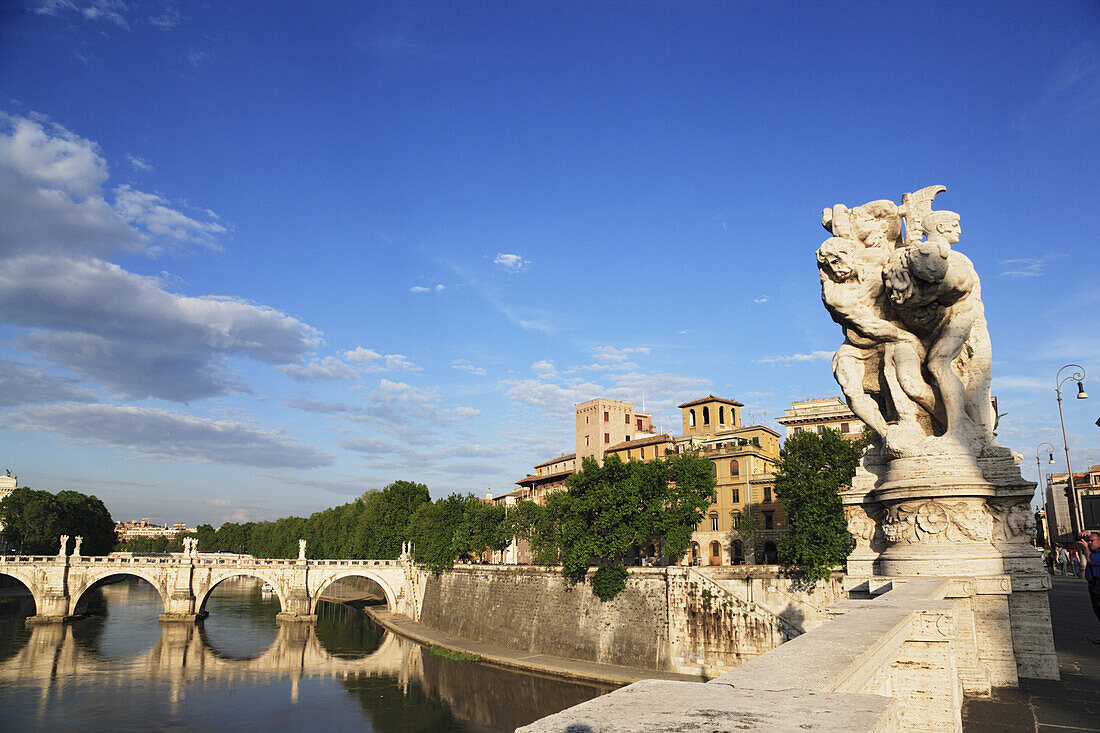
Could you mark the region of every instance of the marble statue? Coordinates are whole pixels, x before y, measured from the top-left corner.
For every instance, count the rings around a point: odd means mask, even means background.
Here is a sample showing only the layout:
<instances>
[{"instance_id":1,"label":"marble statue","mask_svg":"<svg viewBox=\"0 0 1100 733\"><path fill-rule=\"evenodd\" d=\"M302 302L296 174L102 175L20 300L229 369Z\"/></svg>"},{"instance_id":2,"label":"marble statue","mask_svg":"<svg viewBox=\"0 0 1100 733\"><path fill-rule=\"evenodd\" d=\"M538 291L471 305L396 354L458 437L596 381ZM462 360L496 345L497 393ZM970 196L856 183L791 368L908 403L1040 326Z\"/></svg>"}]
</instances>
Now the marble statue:
<instances>
[{"instance_id":1,"label":"marble statue","mask_svg":"<svg viewBox=\"0 0 1100 733\"><path fill-rule=\"evenodd\" d=\"M73 556L78 557L81 555L82 536L75 536L75 543L73 552Z\"/></svg>"},{"instance_id":2,"label":"marble statue","mask_svg":"<svg viewBox=\"0 0 1100 733\"><path fill-rule=\"evenodd\" d=\"M306 558L305 554L306 550L306 545L307 543L305 539L299 539L299 553L298 560L305 560Z\"/></svg>"},{"instance_id":3,"label":"marble statue","mask_svg":"<svg viewBox=\"0 0 1100 733\"><path fill-rule=\"evenodd\" d=\"M67 556L67 544L69 539L69 535L60 535L60 545L59 556Z\"/></svg>"},{"instance_id":4,"label":"marble statue","mask_svg":"<svg viewBox=\"0 0 1100 733\"><path fill-rule=\"evenodd\" d=\"M844 332L845 340L834 356L833 372L852 411L881 436L887 457L914 457L943 454L979 456L985 447L996 445L993 433L994 416L989 392L991 351L978 277L970 260L951 247L960 241L959 214L931 209L932 201L945 187L933 186L904 196L900 206L882 199L851 209L839 204L823 211L822 224L832 235L817 251L823 303Z\"/></svg>"}]
</instances>

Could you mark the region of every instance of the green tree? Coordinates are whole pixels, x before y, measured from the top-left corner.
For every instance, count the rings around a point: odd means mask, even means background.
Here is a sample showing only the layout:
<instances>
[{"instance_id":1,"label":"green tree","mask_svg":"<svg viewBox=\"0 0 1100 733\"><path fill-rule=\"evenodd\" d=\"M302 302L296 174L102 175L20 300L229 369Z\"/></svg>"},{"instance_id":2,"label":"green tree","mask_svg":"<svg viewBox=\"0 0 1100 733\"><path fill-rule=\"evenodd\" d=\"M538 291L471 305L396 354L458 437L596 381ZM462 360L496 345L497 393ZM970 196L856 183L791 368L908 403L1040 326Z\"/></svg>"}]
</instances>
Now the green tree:
<instances>
[{"instance_id":1,"label":"green tree","mask_svg":"<svg viewBox=\"0 0 1100 733\"><path fill-rule=\"evenodd\" d=\"M776 471L775 494L784 504L788 519L788 533L780 541L780 555L784 564L800 566L810 581L828 578L832 569L843 563L855 545L848 531L839 492L850 485L866 441L848 441L837 430L825 429L821 433L803 432L787 438Z\"/></svg>"},{"instance_id":2,"label":"green tree","mask_svg":"<svg viewBox=\"0 0 1100 733\"><path fill-rule=\"evenodd\" d=\"M748 506L745 512L739 513L733 523L732 529L738 534L742 544L742 551L745 558L753 558L758 540L758 531L759 527L757 518Z\"/></svg>"},{"instance_id":3,"label":"green tree","mask_svg":"<svg viewBox=\"0 0 1100 733\"><path fill-rule=\"evenodd\" d=\"M569 477L566 491L551 494L540 509L521 502L511 513L510 529L529 539L539 562L560 561L564 577L577 582L583 581L591 564L605 566L602 576L614 581L622 576L626 556L633 546L651 542L663 547L664 555L680 557L689 546L692 533L708 504L716 482L709 461L690 453L650 462L632 461L624 464L617 456L608 457L601 467L593 458L584 459L581 471ZM617 581L602 585L601 598L612 598L622 587Z\"/></svg>"},{"instance_id":4,"label":"green tree","mask_svg":"<svg viewBox=\"0 0 1100 733\"><path fill-rule=\"evenodd\" d=\"M113 520L103 503L96 497L73 491L62 491L55 494L22 486L0 501L0 519L9 542L29 554L55 554L59 551L58 540L64 533L70 536L67 552L72 550L76 536L83 536L82 555L105 555L112 551L117 541Z\"/></svg>"},{"instance_id":5,"label":"green tree","mask_svg":"<svg viewBox=\"0 0 1100 733\"><path fill-rule=\"evenodd\" d=\"M475 559L486 550L501 550L507 545L510 537L504 526L505 513L502 507L493 506L471 495L453 494L442 499L419 505L411 516L407 529L407 536L413 543L415 560L436 572L451 570L456 559Z\"/></svg>"}]
</instances>

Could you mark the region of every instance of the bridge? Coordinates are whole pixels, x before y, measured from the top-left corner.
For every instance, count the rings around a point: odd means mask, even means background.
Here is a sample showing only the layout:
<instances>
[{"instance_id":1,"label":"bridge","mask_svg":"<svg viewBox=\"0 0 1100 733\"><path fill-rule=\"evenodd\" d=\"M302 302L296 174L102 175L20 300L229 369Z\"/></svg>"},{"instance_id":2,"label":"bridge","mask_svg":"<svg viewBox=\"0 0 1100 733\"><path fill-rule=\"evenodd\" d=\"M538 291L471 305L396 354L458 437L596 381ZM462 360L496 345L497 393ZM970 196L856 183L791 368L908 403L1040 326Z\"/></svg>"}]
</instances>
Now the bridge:
<instances>
[{"instance_id":1,"label":"bridge","mask_svg":"<svg viewBox=\"0 0 1100 733\"><path fill-rule=\"evenodd\" d=\"M390 610L418 620L418 577L407 553L397 560L363 560L261 559L248 556L220 556L216 554L199 554L192 548L190 552L163 556L145 557L120 555L98 556L63 555L51 556L0 556L0 573L19 580L29 591L35 603L35 615L27 618L27 625L62 622L85 613L92 591L116 576L132 576L146 580L158 591L163 603L162 622L192 622L206 614L205 607L215 586L230 578L244 576L257 578L269 584L280 601L279 620L311 622L315 620L317 603L328 587L343 578L360 577L373 581L381 588Z\"/></svg>"}]
</instances>

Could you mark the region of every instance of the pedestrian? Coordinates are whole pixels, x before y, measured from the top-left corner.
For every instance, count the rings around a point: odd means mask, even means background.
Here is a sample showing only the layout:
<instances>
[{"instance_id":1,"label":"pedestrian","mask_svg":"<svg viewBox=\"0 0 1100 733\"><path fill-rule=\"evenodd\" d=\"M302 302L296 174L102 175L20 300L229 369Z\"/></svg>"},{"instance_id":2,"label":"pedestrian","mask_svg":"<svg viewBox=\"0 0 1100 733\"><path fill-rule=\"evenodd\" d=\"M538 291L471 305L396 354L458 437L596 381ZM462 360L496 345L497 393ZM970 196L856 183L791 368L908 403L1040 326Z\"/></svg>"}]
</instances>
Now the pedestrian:
<instances>
[{"instance_id":1,"label":"pedestrian","mask_svg":"<svg viewBox=\"0 0 1100 733\"><path fill-rule=\"evenodd\" d=\"M1053 575L1054 554L1052 549L1049 546L1044 548L1043 553L1043 558L1047 571L1051 575Z\"/></svg>"},{"instance_id":2,"label":"pedestrian","mask_svg":"<svg viewBox=\"0 0 1100 733\"><path fill-rule=\"evenodd\" d=\"M1094 613L1100 622L1100 533L1094 531L1078 542L1086 562L1084 576L1088 584L1089 595ZM1094 638L1090 640L1095 644L1100 644L1100 638Z\"/></svg>"},{"instance_id":3,"label":"pedestrian","mask_svg":"<svg viewBox=\"0 0 1100 733\"><path fill-rule=\"evenodd\" d=\"M1068 563L1068 556L1065 547L1060 545L1057 550L1057 562L1059 566L1062 577L1065 577Z\"/></svg>"},{"instance_id":4,"label":"pedestrian","mask_svg":"<svg viewBox=\"0 0 1100 733\"><path fill-rule=\"evenodd\" d=\"M1079 577L1079 558L1077 548L1071 546L1067 551L1071 576L1077 578Z\"/></svg>"}]
</instances>

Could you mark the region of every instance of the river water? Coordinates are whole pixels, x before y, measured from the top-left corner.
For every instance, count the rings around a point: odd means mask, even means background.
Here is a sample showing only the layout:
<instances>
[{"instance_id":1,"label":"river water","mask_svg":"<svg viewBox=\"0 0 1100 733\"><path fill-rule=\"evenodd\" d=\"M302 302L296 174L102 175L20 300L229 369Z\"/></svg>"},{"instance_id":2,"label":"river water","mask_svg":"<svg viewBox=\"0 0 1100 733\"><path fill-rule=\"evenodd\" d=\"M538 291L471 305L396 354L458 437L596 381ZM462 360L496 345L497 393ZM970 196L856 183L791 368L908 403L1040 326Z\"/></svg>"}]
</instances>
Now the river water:
<instances>
[{"instance_id":1,"label":"river water","mask_svg":"<svg viewBox=\"0 0 1100 733\"><path fill-rule=\"evenodd\" d=\"M338 603L321 602L316 624L278 623L275 618L280 602L253 578L232 578L219 585L206 606L210 616L199 624L160 624L157 618L163 606L156 590L144 581L131 578L97 589L88 617L68 624L25 628L23 621L33 610L33 602L7 599L0 605L0 730L7 731L251 731L307 731L322 728L374 731L506 731L609 691L610 687L574 683L441 657L380 627L363 611Z\"/></svg>"}]
</instances>

